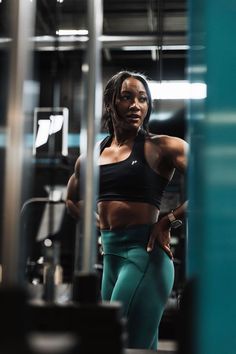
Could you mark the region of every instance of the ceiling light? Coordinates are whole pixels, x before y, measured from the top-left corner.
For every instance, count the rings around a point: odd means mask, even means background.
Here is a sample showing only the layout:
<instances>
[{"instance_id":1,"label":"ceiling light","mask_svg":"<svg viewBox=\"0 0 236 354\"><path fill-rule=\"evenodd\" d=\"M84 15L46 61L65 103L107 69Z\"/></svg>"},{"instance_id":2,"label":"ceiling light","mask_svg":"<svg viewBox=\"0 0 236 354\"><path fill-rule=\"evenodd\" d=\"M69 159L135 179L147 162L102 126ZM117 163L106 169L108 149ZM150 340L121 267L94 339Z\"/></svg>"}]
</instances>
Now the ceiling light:
<instances>
[{"instance_id":1,"label":"ceiling light","mask_svg":"<svg viewBox=\"0 0 236 354\"><path fill-rule=\"evenodd\" d=\"M85 36L83 35L88 35L88 30L84 29L76 30L71 29L68 29L64 30L60 30L56 31L56 34L60 36L67 36L80 35Z\"/></svg>"},{"instance_id":2,"label":"ceiling light","mask_svg":"<svg viewBox=\"0 0 236 354\"><path fill-rule=\"evenodd\" d=\"M161 47L148 45L129 45L127 46L122 46L122 49L126 51L140 51L157 50L172 50L170 51L177 50L187 50L189 49L189 45L162 45Z\"/></svg>"}]
</instances>

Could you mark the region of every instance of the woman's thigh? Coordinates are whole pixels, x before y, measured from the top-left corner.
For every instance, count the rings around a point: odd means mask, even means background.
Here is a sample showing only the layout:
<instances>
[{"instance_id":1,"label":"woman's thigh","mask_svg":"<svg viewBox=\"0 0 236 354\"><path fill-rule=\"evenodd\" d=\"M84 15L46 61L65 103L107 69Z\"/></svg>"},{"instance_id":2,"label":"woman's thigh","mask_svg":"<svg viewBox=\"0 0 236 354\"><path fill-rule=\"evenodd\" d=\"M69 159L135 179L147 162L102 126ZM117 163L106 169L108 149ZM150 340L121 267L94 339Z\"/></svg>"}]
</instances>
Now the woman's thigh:
<instances>
[{"instance_id":1,"label":"woman's thigh","mask_svg":"<svg viewBox=\"0 0 236 354\"><path fill-rule=\"evenodd\" d=\"M138 250L130 250L127 262L123 265L113 289L111 297L111 301L120 301L123 306L124 315L126 316L129 336L129 346L135 348L150 348L154 338L156 336L159 323L162 315L169 295L173 286L174 276L173 262L169 258L162 250L158 248L151 255L142 249Z\"/></svg>"}]
</instances>

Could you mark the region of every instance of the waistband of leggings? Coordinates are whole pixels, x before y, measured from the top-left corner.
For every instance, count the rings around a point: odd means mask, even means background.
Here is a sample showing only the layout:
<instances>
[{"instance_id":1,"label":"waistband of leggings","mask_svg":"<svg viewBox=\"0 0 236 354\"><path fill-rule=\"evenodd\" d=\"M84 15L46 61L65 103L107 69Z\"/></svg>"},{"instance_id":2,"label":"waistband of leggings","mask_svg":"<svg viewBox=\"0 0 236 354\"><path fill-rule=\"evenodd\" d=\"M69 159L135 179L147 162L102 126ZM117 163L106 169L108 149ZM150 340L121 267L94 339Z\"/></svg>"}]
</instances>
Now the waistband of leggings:
<instances>
[{"instance_id":1,"label":"waistband of leggings","mask_svg":"<svg viewBox=\"0 0 236 354\"><path fill-rule=\"evenodd\" d=\"M152 225L148 224L143 224L139 225L131 226L129 227L120 229L106 230L101 230L101 234L102 242L103 246L120 246L124 245L128 246L129 244L132 245L146 245L148 241Z\"/></svg>"}]
</instances>

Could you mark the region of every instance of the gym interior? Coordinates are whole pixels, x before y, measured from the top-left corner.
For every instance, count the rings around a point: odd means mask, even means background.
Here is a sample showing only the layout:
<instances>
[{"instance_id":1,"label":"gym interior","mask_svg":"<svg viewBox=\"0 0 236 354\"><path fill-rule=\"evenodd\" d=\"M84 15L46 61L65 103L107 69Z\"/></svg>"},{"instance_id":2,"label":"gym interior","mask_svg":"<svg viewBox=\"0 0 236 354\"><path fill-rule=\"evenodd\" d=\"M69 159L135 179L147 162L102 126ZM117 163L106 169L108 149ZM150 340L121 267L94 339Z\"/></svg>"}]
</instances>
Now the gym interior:
<instances>
[{"instance_id":1,"label":"gym interior","mask_svg":"<svg viewBox=\"0 0 236 354\"><path fill-rule=\"evenodd\" d=\"M236 51L234 43L236 4L231 1L191 0L0 0L0 162L1 166L0 229L0 252L1 276L0 295L1 323L0 352L4 354L28 353L135 354L151 354L155 351L140 349L130 349L125 346L126 330L119 303L103 304L100 298L100 287L103 268L103 257L99 231L95 227L93 214L98 177L95 163L88 164L83 188L85 192L85 213L81 222L76 222L68 213L65 206L66 188L77 158L84 151L89 161L93 161L95 143L108 134L101 124L102 90L108 79L120 70L138 71L149 79L153 100L153 109L149 124L149 132L180 137L189 143L188 170L185 178L176 171L164 194L160 213L166 213L184 200L189 199L188 211L182 227L171 231L171 247L174 257L175 281L160 324L158 354L233 354L236 346L235 326L236 310L235 301L236 237L235 209L236 189L236 103L234 89L236 78Z\"/></svg>"}]
</instances>

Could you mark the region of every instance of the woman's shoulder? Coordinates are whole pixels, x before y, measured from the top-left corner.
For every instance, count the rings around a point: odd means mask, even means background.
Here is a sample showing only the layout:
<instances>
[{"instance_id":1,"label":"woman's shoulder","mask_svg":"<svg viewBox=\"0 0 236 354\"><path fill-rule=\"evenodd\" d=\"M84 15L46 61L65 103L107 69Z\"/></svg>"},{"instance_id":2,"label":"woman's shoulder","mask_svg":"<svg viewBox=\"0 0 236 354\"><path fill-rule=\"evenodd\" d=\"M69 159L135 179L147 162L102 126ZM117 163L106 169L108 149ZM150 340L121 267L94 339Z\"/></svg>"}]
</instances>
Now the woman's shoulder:
<instances>
[{"instance_id":1,"label":"woman's shoulder","mask_svg":"<svg viewBox=\"0 0 236 354\"><path fill-rule=\"evenodd\" d=\"M185 143L185 140L182 139L178 137L167 135L162 134L160 135L151 133L147 133L145 136L146 141L148 141L155 144L158 143L166 144L170 144L181 143L181 142Z\"/></svg>"},{"instance_id":2,"label":"woman's shoulder","mask_svg":"<svg viewBox=\"0 0 236 354\"><path fill-rule=\"evenodd\" d=\"M146 142L151 145L156 146L162 149L172 150L179 149L186 149L188 145L186 141L181 138L173 136L167 135L160 135L149 133L148 133L145 138Z\"/></svg>"},{"instance_id":3,"label":"woman's shoulder","mask_svg":"<svg viewBox=\"0 0 236 354\"><path fill-rule=\"evenodd\" d=\"M187 144L185 140L176 136L161 134L162 135L149 133L145 136L145 140L148 142L155 144L171 145L180 144Z\"/></svg>"}]
</instances>

